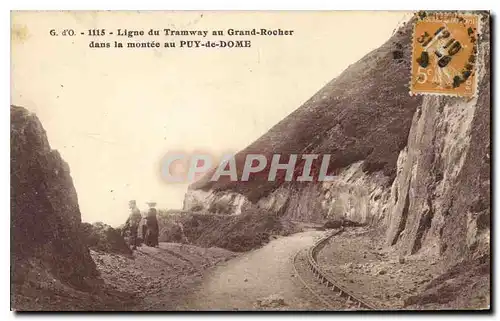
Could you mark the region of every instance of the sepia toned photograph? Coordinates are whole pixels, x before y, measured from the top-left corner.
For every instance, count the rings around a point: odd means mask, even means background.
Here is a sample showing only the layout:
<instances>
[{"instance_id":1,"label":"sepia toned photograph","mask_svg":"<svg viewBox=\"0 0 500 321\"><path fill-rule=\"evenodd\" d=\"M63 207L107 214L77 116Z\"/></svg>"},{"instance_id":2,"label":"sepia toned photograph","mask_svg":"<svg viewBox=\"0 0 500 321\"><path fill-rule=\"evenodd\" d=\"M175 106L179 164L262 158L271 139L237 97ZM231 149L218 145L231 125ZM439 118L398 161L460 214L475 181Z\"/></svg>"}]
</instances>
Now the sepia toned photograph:
<instances>
[{"instance_id":1,"label":"sepia toned photograph","mask_svg":"<svg viewBox=\"0 0 500 321\"><path fill-rule=\"evenodd\" d=\"M141 312L272 311L368 312L377 311L491 311L491 45L490 11L421 11L11 11L10 198L10 307L12 311L136 311Z\"/></svg>"}]
</instances>

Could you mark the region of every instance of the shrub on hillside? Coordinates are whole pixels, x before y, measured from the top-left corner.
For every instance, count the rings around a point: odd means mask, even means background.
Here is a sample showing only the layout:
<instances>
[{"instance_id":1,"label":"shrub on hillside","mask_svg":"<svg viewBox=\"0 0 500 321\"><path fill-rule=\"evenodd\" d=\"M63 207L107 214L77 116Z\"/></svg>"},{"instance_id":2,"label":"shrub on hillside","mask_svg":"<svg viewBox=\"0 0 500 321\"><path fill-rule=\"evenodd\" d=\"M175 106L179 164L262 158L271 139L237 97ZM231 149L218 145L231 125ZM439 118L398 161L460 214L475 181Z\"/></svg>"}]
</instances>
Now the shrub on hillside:
<instances>
[{"instance_id":1,"label":"shrub on hillside","mask_svg":"<svg viewBox=\"0 0 500 321\"><path fill-rule=\"evenodd\" d=\"M115 229L108 225L101 222L98 222L93 224L87 223L82 223L82 233L87 246L93 250L119 254L131 254L132 252L129 247L122 235L120 229Z\"/></svg>"}]
</instances>

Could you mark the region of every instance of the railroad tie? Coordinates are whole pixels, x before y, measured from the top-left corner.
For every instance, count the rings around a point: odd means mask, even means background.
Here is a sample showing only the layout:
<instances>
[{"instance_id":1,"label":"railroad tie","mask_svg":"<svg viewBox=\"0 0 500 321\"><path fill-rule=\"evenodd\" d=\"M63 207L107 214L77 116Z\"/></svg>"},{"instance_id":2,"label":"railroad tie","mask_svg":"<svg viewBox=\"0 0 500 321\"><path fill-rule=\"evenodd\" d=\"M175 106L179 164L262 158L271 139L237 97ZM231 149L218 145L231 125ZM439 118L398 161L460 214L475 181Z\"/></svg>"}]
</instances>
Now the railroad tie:
<instances>
[{"instance_id":1,"label":"railroad tie","mask_svg":"<svg viewBox=\"0 0 500 321\"><path fill-rule=\"evenodd\" d=\"M307 251L306 258L306 263L309 267L312 272L315 279L317 279L320 284L326 285L327 289L331 286L331 291L338 297L345 297L346 299L345 304L351 307L353 303L357 308L375 309L375 308L365 303L348 292L346 292L340 287L335 284L334 281L329 278L325 275L326 272L321 269L318 264L316 260L316 256L319 251L319 247L328 241L333 236L338 234L344 230L342 229L323 238L319 241L311 248ZM328 307L332 308L332 307L326 298L320 296L316 293L308 286L304 283L309 290ZM299 252L298 251L293 261L294 262Z\"/></svg>"}]
</instances>

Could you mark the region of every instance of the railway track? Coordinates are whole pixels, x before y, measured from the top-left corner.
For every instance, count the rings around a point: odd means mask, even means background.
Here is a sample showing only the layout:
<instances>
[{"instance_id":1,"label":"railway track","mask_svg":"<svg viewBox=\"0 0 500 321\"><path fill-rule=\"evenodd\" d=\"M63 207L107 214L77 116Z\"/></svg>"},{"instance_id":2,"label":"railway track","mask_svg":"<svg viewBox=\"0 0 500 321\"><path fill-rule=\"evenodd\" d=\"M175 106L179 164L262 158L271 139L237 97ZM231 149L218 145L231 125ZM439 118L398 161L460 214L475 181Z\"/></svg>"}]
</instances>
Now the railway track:
<instances>
[{"instance_id":1,"label":"railway track","mask_svg":"<svg viewBox=\"0 0 500 321\"><path fill-rule=\"evenodd\" d=\"M315 297L321 303L330 310L339 310L340 305L346 308L351 308L367 310L377 310L377 307L369 303L355 295L347 289L340 285L326 272L320 267L317 261L317 254L324 246L329 239L334 236L343 232L343 227L341 229L329 234L318 241L304 253L303 251L298 251L293 258L293 265L295 273L300 281ZM311 277L304 277L300 272L298 267L301 256L305 263L306 267L312 275Z\"/></svg>"}]
</instances>

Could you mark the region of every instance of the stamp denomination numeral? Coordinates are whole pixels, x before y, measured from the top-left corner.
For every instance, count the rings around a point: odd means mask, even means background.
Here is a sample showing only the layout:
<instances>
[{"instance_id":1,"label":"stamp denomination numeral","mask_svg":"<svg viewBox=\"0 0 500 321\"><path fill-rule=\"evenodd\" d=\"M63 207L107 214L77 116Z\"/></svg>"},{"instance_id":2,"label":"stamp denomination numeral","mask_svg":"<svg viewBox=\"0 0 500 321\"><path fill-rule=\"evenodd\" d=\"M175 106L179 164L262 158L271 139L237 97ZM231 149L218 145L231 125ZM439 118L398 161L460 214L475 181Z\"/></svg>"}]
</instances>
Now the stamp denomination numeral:
<instances>
[{"instance_id":1,"label":"stamp denomination numeral","mask_svg":"<svg viewBox=\"0 0 500 321\"><path fill-rule=\"evenodd\" d=\"M428 76L431 76L432 74L432 70L430 69L426 70L426 69L419 66L417 72L417 76L416 80L417 82L422 84L427 82L428 80Z\"/></svg>"}]
</instances>

